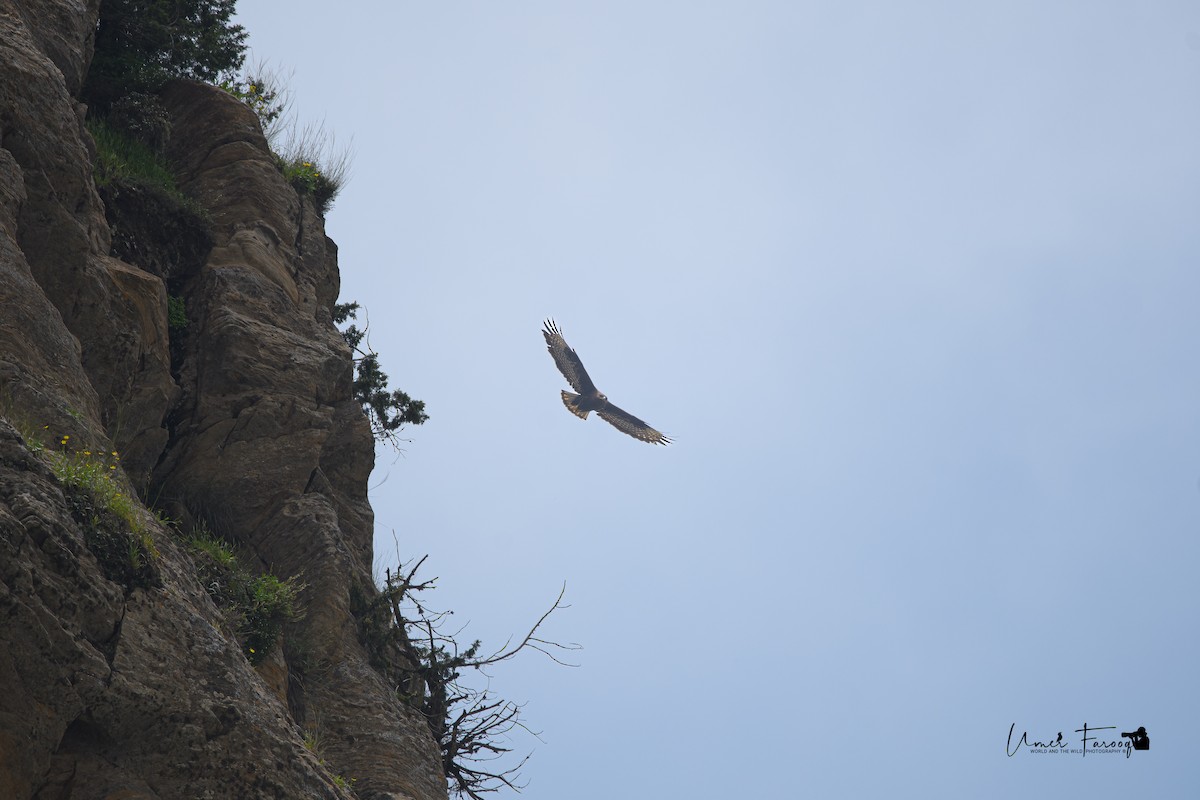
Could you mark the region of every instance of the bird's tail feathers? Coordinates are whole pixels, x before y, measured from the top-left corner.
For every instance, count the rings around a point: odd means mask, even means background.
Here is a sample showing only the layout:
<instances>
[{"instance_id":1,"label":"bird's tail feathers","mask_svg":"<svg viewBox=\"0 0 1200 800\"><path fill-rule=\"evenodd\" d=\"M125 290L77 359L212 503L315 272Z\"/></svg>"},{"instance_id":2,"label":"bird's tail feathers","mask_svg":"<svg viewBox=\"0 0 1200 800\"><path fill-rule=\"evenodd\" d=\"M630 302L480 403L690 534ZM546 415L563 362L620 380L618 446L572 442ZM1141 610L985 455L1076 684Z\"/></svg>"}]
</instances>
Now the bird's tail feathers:
<instances>
[{"instance_id":1,"label":"bird's tail feathers","mask_svg":"<svg viewBox=\"0 0 1200 800\"><path fill-rule=\"evenodd\" d=\"M587 420L589 411L579 409L576 403L580 396L579 394L572 393L565 391L561 391L562 400L567 409L572 413L581 419Z\"/></svg>"}]
</instances>

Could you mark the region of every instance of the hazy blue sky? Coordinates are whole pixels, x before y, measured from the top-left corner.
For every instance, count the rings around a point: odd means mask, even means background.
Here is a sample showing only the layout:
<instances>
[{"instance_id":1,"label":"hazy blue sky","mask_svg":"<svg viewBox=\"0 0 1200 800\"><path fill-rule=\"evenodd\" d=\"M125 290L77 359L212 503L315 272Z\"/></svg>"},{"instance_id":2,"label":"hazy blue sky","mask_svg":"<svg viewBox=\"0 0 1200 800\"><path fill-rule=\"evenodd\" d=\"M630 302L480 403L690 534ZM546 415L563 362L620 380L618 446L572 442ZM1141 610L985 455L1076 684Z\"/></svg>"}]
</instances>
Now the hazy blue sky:
<instances>
[{"instance_id":1,"label":"hazy blue sky","mask_svg":"<svg viewBox=\"0 0 1200 800\"><path fill-rule=\"evenodd\" d=\"M426 401L430 422L412 430L403 457L381 449L373 491L380 563L424 555L441 605L489 645L524 631L566 582L569 608L550 618L548 635L584 645L574 670L531 656L494 669L493 690L518 702L543 740L516 738L517 752L532 750L525 800L640 798L939 797L1183 797L1199 790L1200 550L1200 6L1193 2L292 2L239 2L255 56L287 74L301 119L321 120L356 152L351 179L327 219L339 247L344 297L368 307L372 341L393 384ZM678 440L668 448L649 446L562 409L557 374L538 329L552 315L609 398ZM1012 724L1038 739L1088 726L1146 727L1154 745L1147 754L1005 756Z\"/></svg>"}]
</instances>

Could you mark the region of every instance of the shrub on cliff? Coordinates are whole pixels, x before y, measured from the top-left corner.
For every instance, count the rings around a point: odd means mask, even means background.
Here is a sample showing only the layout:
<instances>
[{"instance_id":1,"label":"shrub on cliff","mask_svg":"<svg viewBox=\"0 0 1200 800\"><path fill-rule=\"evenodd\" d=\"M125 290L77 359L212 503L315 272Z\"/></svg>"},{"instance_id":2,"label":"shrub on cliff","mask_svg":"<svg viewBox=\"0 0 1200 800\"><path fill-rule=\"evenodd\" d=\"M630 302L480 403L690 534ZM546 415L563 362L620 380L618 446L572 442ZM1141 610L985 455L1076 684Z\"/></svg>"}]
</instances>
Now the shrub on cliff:
<instances>
[{"instance_id":1,"label":"shrub on cliff","mask_svg":"<svg viewBox=\"0 0 1200 800\"><path fill-rule=\"evenodd\" d=\"M299 614L299 593L303 587L296 579L281 580L270 573L256 574L250 571L236 555L231 546L202 526L194 530L188 541L202 584L218 606L224 610L236 632L244 653L252 665L258 665L269 656L280 636L284 623L297 618Z\"/></svg>"},{"instance_id":2,"label":"shrub on cliff","mask_svg":"<svg viewBox=\"0 0 1200 800\"><path fill-rule=\"evenodd\" d=\"M347 180L352 154L351 147L337 145L335 136L322 123L301 125L291 108L290 92L285 81L274 69L262 62L251 67L243 77L222 80L220 87L254 111L281 172L298 193L310 197L320 213L325 214Z\"/></svg>"},{"instance_id":3,"label":"shrub on cliff","mask_svg":"<svg viewBox=\"0 0 1200 800\"><path fill-rule=\"evenodd\" d=\"M329 209L344 183L345 177L345 169L349 159L344 155L333 163L333 167L322 168L322 162L317 155L307 155L303 152L290 158L276 154L277 164L288 181L299 194L310 196L317 208L323 216Z\"/></svg>"},{"instance_id":4,"label":"shrub on cliff","mask_svg":"<svg viewBox=\"0 0 1200 800\"><path fill-rule=\"evenodd\" d=\"M378 354L368 347L364 350L362 346L367 332L351 325L340 333L355 354L356 374L353 390L369 419L376 438L396 444L398 430L406 423L419 425L427 421L428 417L424 410L424 402L412 398L401 390L388 391L388 377L380 368ZM356 303L336 304L334 309L333 320L337 325L355 318L360 306Z\"/></svg>"},{"instance_id":5,"label":"shrub on cliff","mask_svg":"<svg viewBox=\"0 0 1200 800\"><path fill-rule=\"evenodd\" d=\"M84 89L84 99L101 115L107 114L115 101L134 93L153 93L169 78L183 77L212 82L239 69L244 61L247 34L242 27L231 23L237 0L106 0L101 5L93 60Z\"/></svg>"}]
</instances>

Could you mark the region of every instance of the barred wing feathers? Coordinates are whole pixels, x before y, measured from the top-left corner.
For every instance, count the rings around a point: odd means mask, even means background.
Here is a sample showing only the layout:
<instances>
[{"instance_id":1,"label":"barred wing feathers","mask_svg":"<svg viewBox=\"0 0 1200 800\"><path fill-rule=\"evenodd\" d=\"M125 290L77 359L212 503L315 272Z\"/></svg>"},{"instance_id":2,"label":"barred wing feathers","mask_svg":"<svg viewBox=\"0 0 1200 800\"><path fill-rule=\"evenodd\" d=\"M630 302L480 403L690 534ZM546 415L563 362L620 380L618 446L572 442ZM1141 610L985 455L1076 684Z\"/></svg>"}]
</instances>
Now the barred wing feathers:
<instances>
[{"instance_id":1,"label":"barred wing feathers","mask_svg":"<svg viewBox=\"0 0 1200 800\"><path fill-rule=\"evenodd\" d=\"M597 411L598 416L608 422L619 430L644 442L666 445L670 444L672 440L660 432L654 429L642 420L609 403L603 409Z\"/></svg>"},{"instance_id":2,"label":"barred wing feathers","mask_svg":"<svg viewBox=\"0 0 1200 800\"><path fill-rule=\"evenodd\" d=\"M548 350L559 370L574 389L581 394L586 395L594 394L597 390L577 354L565 341L552 319L544 322L545 328L543 332L547 345Z\"/></svg>"},{"instance_id":3,"label":"barred wing feathers","mask_svg":"<svg viewBox=\"0 0 1200 800\"><path fill-rule=\"evenodd\" d=\"M580 395L568 392L564 390L560 392L565 407L573 414L581 419L587 420L589 411L581 409L577 406L577 401Z\"/></svg>"},{"instance_id":4,"label":"barred wing feathers","mask_svg":"<svg viewBox=\"0 0 1200 800\"><path fill-rule=\"evenodd\" d=\"M584 420L592 410L620 431L641 441L654 444L671 444L671 439L638 418L611 404L592 382L575 351L567 344L553 320L545 320L543 333L549 352L559 370L578 394L561 391L562 402L571 413Z\"/></svg>"}]
</instances>

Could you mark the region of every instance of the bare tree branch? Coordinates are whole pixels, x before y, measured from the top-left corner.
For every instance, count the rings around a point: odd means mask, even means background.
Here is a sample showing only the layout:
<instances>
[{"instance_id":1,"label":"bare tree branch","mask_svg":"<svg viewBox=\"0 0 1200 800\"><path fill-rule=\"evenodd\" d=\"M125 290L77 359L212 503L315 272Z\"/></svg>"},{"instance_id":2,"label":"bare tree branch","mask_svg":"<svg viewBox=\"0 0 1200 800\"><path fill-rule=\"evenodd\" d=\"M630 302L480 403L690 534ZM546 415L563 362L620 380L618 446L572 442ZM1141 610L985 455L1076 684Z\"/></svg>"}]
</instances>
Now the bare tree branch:
<instances>
[{"instance_id":1,"label":"bare tree branch","mask_svg":"<svg viewBox=\"0 0 1200 800\"><path fill-rule=\"evenodd\" d=\"M477 660L468 665L477 668L509 659L528 646L543 653L560 665L574 667L580 666L562 661L542 646L553 647L562 650L578 650L583 648L577 643L562 644L534 637L543 622L556 610L570 607L562 604L562 599L565 594L566 586L565 582L553 605L541 616L526 635L519 645L511 649L506 649L508 643L493 655L485 659Z\"/></svg>"},{"instance_id":2,"label":"bare tree branch","mask_svg":"<svg viewBox=\"0 0 1200 800\"><path fill-rule=\"evenodd\" d=\"M410 568L385 569L385 584L380 595L365 612L363 628L387 640L370 648L375 653L398 651L384 666L392 676L399 696L422 713L442 752L443 770L455 794L476 800L507 787L519 792L526 784L520 782L520 771L531 756L527 753L515 766L505 769L487 769L482 766L508 754L513 749L502 742L518 727L536 737L540 736L521 721L522 706L462 685L458 680L464 668L480 669L512 658L525 649L537 650L559 665L576 666L561 659L558 652L583 649L578 643L562 644L537 635L553 611L564 609L565 583L550 608L543 613L517 645L511 646L511 640L487 658L477 656L482 643L476 640L462 650L456 637L463 629L447 635L440 627L453 612L434 612L421 603L416 594L434 588L437 579L419 580L416 575L427 559L425 555ZM372 622L379 612L387 619Z\"/></svg>"}]
</instances>

